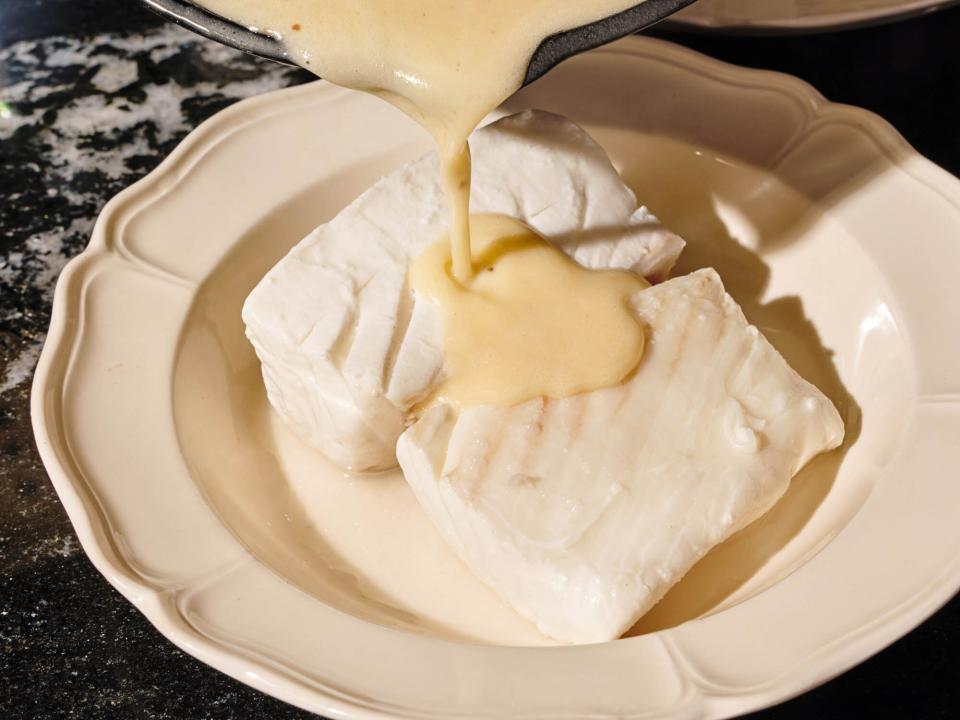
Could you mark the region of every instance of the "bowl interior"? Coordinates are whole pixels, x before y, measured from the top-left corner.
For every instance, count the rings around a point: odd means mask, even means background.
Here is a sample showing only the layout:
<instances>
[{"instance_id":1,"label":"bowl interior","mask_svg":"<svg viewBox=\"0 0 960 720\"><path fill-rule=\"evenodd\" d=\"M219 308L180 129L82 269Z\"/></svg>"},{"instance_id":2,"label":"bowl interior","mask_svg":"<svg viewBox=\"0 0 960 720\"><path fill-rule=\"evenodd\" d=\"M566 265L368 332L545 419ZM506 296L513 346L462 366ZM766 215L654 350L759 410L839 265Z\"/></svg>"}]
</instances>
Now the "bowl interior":
<instances>
[{"instance_id":1,"label":"bowl interior","mask_svg":"<svg viewBox=\"0 0 960 720\"><path fill-rule=\"evenodd\" d=\"M896 322L895 301L869 256L868 245L832 217L829 207L792 188L775 170L762 170L738 156L621 124L591 122L588 116L583 124L605 147L641 200L689 242L675 275L703 266L714 266L750 321L757 325L798 371L832 399L845 419L848 438L841 449L816 459L795 478L788 493L769 514L709 553L631 632L637 634L672 627L747 601L816 556L844 527L863 504L903 430L911 391L910 359L905 336ZM551 643L470 574L432 529L398 471L368 476L348 476L301 442L268 408L255 355L244 337L240 311L243 300L265 271L317 223L330 217L397 162L384 155L322 179L247 229L201 286L181 338L174 380L174 413L181 447L197 484L224 523L255 557L289 582L321 601L372 622L461 641L519 645Z\"/></svg>"}]
</instances>

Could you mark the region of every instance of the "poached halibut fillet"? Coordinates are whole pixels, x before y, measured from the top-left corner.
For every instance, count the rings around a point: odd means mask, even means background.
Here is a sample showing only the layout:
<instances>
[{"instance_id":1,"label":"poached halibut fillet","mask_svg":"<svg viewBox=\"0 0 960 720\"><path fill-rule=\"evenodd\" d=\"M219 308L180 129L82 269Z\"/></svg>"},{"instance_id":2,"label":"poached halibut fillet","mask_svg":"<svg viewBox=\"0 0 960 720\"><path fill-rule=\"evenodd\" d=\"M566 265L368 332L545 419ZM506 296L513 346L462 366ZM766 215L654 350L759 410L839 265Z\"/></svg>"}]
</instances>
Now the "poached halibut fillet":
<instances>
[{"instance_id":1,"label":"poached halibut fillet","mask_svg":"<svg viewBox=\"0 0 960 720\"><path fill-rule=\"evenodd\" d=\"M841 445L844 425L832 403L815 387L801 378L746 318L710 268L637 292L632 307L649 333L643 358L631 379L618 386L556 400L540 398L510 407L476 406L458 412L443 403L432 408L400 437L397 450L403 473L432 522L473 572L548 636L573 643L605 642L620 636L713 547L766 512L785 492L791 479L814 455Z\"/></svg>"}]
</instances>

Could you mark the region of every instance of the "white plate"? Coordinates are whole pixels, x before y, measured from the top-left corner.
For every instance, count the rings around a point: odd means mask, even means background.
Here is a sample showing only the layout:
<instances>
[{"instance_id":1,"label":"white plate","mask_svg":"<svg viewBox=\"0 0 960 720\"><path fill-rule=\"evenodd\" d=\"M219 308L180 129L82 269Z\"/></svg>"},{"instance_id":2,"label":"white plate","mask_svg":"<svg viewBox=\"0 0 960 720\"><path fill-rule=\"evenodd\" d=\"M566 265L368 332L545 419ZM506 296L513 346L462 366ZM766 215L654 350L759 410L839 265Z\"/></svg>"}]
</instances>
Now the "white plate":
<instances>
[{"instance_id":1,"label":"white plate","mask_svg":"<svg viewBox=\"0 0 960 720\"><path fill-rule=\"evenodd\" d=\"M954 278L960 263L960 183L914 153L882 120L860 110L829 104L807 85L786 76L734 68L663 42L633 38L566 63L512 100L508 109L535 106L563 113L582 123L605 145L641 198L690 242L682 269L713 263L746 311L799 370L835 400L848 422L848 444L805 469L773 512L713 552L623 641L580 647L515 647L548 643L468 574L436 537L398 474L346 479L288 433L267 409L254 355L241 335L240 302L262 273L310 228L331 216L381 174L429 147L420 130L380 101L319 83L240 102L196 129L155 172L111 201L98 221L90 247L65 270L58 285L50 335L35 379L33 414L39 449L84 547L97 567L171 640L205 662L263 691L319 713L351 717L571 717L718 718L783 700L848 668L911 629L948 599L960 584L960 483L960 332Z\"/></svg>"},{"instance_id":2,"label":"white plate","mask_svg":"<svg viewBox=\"0 0 960 720\"><path fill-rule=\"evenodd\" d=\"M799 32L834 29L865 25L923 14L957 2L957 0L700 0L669 19L671 24L701 29L740 32Z\"/></svg>"}]
</instances>

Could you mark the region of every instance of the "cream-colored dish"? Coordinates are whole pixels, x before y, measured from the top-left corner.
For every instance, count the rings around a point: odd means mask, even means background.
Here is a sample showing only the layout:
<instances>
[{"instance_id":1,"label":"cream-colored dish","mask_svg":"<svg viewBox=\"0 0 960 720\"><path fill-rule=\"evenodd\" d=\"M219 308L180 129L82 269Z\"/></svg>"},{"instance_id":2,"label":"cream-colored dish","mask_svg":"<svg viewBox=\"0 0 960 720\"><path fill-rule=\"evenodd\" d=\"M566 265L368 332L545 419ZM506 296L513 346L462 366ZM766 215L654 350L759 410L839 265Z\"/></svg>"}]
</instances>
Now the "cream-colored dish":
<instances>
[{"instance_id":1,"label":"cream-colored dish","mask_svg":"<svg viewBox=\"0 0 960 720\"><path fill-rule=\"evenodd\" d=\"M255 283L293 244L395 166L430 148L421 130L381 101L319 83L245 101L219 114L193 133L157 171L110 202L99 221L89 248L65 270L58 285L53 323L35 380L33 414L39 450L88 554L105 576L180 647L243 682L312 711L349 717L574 717L721 718L783 700L848 668L905 633L945 602L960 586L960 489L954 481L960 461L960 311L952 298L954 268L960 265L960 182L915 154L887 124L869 113L827 103L807 85L785 76L733 68L664 42L633 38L569 61L509 102L507 110L536 106L569 116L602 143L640 199L689 242L677 273L715 265L736 301L798 372L830 396L846 420L846 444L805 468L772 512L712 552L621 641L576 647L554 647L460 566L424 516L399 474L346 478L291 435L268 410L255 355L244 339L239 307Z\"/></svg>"},{"instance_id":2,"label":"cream-colored dish","mask_svg":"<svg viewBox=\"0 0 960 720\"><path fill-rule=\"evenodd\" d=\"M670 19L669 23L704 30L743 32L803 32L866 25L919 15L953 4L958 0L700 0Z\"/></svg>"}]
</instances>

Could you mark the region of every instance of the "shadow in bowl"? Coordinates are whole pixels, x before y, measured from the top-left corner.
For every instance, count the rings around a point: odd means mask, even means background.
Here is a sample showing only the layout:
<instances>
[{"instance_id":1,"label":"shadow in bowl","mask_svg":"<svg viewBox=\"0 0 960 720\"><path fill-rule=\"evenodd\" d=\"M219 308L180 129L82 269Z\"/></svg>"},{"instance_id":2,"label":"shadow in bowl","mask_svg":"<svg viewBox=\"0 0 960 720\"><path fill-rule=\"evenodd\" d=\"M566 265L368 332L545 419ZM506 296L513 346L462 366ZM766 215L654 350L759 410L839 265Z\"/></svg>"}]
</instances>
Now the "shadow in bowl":
<instances>
[{"instance_id":1,"label":"shadow in bowl","mask_svg":"<svg viewBox=\"0 0 960 720\"><path fill-rule=\"evenodd\" d=\"M839 377L831 350L825 347L814 324L808 319L799 296L783 296L764 302L772 271L762 255L790 245L823 219L822 211L784 186L757 171L744 168L743 186L737 189L738 206L729 205L712 189L718 186L712 174L725 164L703 152L678 152L667 149L667 156L647 153L622 158L621 172L626 182L662 221L688 241L673 275L681 275L705 267L714 267L750 322L757 326L799 374L819 388L834 403L845 422L845 439L840 448L814 459L794 478L787 492L771 511L712 550L648 613L627 634L634 635L665 629L719 611L780 580L812 557L830 538L802 550L766 576L761 584L749 582L803 530L832 489L845 455L861 435L861 408ZM844 525L862 503L851 503Z\"/></svg>"},{"instance_id":2,"label":"shadow in bowl","mask_svg":"<svg viewBox=\"0 0 960 720\"><path fill-rule=\"evenodd\" d=\"M728 287L749 320L760 328L768 339L803 377L812 382L832 400L844 419L846 433L842 446L833 452L817 457L794 478L787 492L772 510L713 550L649 613L631 630L631 634L650 632L721 610L737 599L736 594L769 560L800 532L831 490L844 457L860 435L861 419L860 407L841 381L833 361L833 352L823 345L816 329L806 316L799 296L781 297L764 304L759 296L767 283L769 268L757 255L748 251L728 234L723 223L714 216L716 224L709 234L710 240L706 247L699 247L698 236L691 236L690 258L685 258L678 273L709 266L717 267L723 278L738 278ZM705 197L702 206L688 208L701 219L710 215L710 201ZM796 231L816 218L794 218ZM793 571L794 567L779 569L775 581ZM799 562L809 561L811 554L806 554Z\"/></svg>"}]
</instances>

